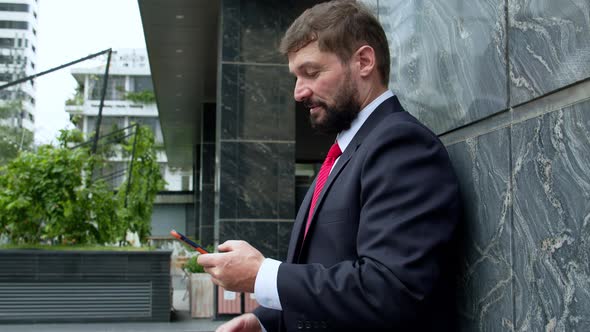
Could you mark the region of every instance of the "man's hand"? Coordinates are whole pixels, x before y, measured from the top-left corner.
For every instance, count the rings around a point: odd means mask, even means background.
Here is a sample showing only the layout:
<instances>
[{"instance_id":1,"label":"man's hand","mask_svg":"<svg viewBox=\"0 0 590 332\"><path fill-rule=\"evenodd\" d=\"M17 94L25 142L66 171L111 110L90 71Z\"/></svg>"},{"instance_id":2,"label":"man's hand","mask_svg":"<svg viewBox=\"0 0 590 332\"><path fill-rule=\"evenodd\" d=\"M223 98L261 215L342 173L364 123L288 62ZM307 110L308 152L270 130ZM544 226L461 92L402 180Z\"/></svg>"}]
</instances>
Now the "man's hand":
<instances>
[{"instance_id":1,"label":"man's hand","mask_svg":"<svg viewBox=\"0 0 590 332\"><path fill-rule=\"evenodd\" d=\"M211 275L214 283L230 291L253 293L256 276L261 265L264 260L264 256L257 250L245 241L229 240L218 246L220 253L204 254L198 256L197 262L204 267L205 271Z\"/></svg>"},{"instance_id":2,"label":"man's hand","mask_svg":"<svg viewBox=\"0 0 590 332\"><path fill-rule=\"evenodd\" d=\"M258 320L254 314L250 313L246 313L237 317L218 327L217 332L258 332L262 331L260 324Z\"/></svg>"}]
</instances>

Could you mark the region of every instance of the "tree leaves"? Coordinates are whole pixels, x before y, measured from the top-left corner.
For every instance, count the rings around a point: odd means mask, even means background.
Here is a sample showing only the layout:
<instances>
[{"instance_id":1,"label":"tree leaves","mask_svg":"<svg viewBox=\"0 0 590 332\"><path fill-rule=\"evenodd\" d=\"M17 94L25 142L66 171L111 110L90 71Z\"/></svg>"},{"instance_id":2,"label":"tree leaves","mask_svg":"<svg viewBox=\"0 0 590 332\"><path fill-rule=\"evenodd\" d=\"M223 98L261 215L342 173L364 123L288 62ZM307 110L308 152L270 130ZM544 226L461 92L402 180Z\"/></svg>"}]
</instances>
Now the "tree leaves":
<instances>
[{"instance_id":1,"label":"tree leaves","mask_svg":"<svg viewBox=\"0 0 590 332\"><path fill-rule=\"evenodd\" d=\"M4 233L16 244L36 244L45 242L56 244L102 244L124 241L127 230L138 233L143 242L149 235L153 202L158 191L163 189L164 184L155 155L153 134L148 127L138 127L137 132L128 142L123 142L123 148L129 150L135 143L135 155L133 159L133 169L127 172L127 178L119 188L112 188L103 180L90 180L94 167L108 161L105 155L91 155L88 147L68 148L73 143L79 143L81 137L77 130L61 131L58 147L48 145L39 147L36 153L30 152L22 152L14 159L0 169L0 233Z\"/></svg>"}]
</instances>

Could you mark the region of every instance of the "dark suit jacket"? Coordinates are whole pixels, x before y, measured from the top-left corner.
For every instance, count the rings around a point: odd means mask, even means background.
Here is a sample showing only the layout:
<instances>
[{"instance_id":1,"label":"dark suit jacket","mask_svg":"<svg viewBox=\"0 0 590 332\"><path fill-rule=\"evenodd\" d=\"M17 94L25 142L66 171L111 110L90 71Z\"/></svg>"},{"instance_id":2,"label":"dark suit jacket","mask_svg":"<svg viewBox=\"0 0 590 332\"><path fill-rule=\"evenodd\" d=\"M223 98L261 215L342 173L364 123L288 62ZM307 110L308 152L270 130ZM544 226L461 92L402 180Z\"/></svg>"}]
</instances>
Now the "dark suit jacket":
<instances>
[{"instance_id":1,"label":"dark suit jacket","mask_svg":"<svg viewBox=\"0 0 590 332\"><path fill-rule=\"evenodd\" d=\"M334 167L317 202L309 232L303 244L302 238L315 182L310 188L297 215L290 241L287 260L280 265L278 273L278 291L283 311L259 307L255 313L267 331L385 330L400 331L451 331L454 308L452 270L454 236L460 217L460 201L457 182L445 148L432 132L403 110L395 96L382 102L361 127Z\"/></svg>"}]
</instances>

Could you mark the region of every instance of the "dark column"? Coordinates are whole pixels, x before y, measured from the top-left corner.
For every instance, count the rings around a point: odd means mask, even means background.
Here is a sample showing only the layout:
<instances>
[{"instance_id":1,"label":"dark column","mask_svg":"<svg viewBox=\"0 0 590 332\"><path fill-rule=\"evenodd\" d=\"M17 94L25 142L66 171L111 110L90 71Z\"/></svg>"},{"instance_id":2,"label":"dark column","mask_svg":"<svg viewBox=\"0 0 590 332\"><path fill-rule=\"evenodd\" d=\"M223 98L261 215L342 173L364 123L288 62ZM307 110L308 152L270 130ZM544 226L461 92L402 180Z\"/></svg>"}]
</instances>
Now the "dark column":
<instances>
[{"instance_id":1,"label":"dark column","mask_svg":"<svg viewBox=\"0 0 590 332\"><path fill-rule=\"evenodd\" d=\"M214 189L215 177L215 146L216 118L216 108L215 104L205 104L203 110L201 123L202 125L202 134L200 176L197 189L200 193L201 202L200 217L199 238L202 244L206 246L214 243L214 216L215 206L214 201L215 193Z\"/></svg>"},{"instance_id":2,"label":"dark column","mask_svg":"<svg viewBox=\"0 0 590 332\"><path fill-rule=\"evenodd\" d=\"M216 156L217 200L215 204L216 239L220 242L230 239L243 239L254 245L266 256L280 258L284 255L295 212L295 144L295 104L292 97L294 80L289 74L286 59L277 52L278 45L284 32L295 17L312 2L306 1L267 1L223 0L222 5L220 72L217 111Z\"/></svg>"}]
</instances>

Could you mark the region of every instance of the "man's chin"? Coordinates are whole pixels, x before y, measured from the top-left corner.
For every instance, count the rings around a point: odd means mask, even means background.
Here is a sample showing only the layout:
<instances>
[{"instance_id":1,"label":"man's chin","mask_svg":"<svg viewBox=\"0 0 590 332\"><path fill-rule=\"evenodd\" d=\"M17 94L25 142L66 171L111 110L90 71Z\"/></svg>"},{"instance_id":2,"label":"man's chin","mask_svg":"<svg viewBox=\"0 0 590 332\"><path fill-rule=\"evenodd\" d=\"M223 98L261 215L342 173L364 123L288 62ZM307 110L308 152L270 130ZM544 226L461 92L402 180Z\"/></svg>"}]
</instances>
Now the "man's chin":
<instances>
[{"instance_id":1,"label":"man's chin","mask_svg":"<svg viewBox=\"0 0 590 332\"><path fill-rule=\"evenodd\" d=\"M326 125L325 121L323 122L311 120L311 127L317 132L321 134L328 135L330 135L337 134L339 131L332 127Z\"/></svg>"},{"instance_id":2,"label":"man's chin","mask_svg":"<svg viewBox=\"0 0 590 332\"><path fill-rule=\"evenodd\" d=\"M320 108L313 111L310 109L309 119L312 126L314 128L317 126L322 126L322 124L326 122L326 115L324 110Z\"/></svg>"}]
</instances>

